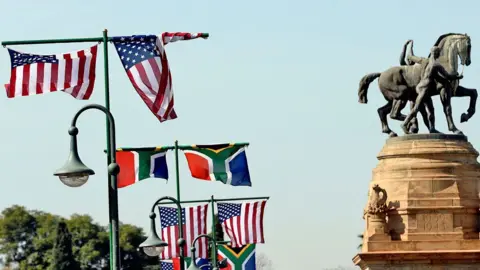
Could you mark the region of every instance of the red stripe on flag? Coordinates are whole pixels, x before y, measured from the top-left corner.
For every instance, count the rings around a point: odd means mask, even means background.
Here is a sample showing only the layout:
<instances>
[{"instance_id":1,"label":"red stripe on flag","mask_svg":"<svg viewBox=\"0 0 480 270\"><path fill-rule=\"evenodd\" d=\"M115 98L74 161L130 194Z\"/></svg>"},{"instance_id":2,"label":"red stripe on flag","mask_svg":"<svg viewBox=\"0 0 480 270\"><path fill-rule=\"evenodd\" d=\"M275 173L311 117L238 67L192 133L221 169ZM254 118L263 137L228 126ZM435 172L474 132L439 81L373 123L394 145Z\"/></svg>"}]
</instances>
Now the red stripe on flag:
<instances>
[{"instance_id":1,"label":"red stripe on flag","mask_svg":"<svg viewBox=\"0 0 480 270\"><path fill-rule=\"evenodd\" d=\"M71 95L75 97L77 97L84 81L84 77L85 67L86 62L85 51L80 51L77 53L79 60L78 69L77 80L77 84L73 87Z\"/></svg>"},{"instance_id":2,"label":"red stripe on flag","mask_svg":"<svg viewBox=\"0 0 480 270\"><path fill-rule=\"evenodd\" d=\"M257 211L256 202L253 208L253 213L252 217L253 217L252 223L253 235L253 242L257 241L257 220L256 222ZM245 243L249 243L248 241Z\"/></svg>"},{"instance_id":3,"label":"red stripe on flag","mask_svg":"<svg viewBox=\"0 0 480 270\"><path fill-rule=\"evenodd\" d=\"M72 62L71 55L69 54L64 54L65 64L65 77L63 89L67 89L71 87L72 71Z\"/></svg>"},{"instance_id":4,"label":"red stripe on flag","mask_svg":"<svg viewBox=\"0 0 480 270\"><path fill-rule=\"evenodd\" d=\"M90 62L89 75L89 79L88 86L83 99L85 100L89 99L93 91L94 86L95 82L95 73L96 65L97 51L98 47L97 46L93 46L90 50L91 50L92 56L92 58Z\"/></svg>"},{"instance_id":5,"label":"red stripe on flag","mask_svg":"<svg viewBox=\"0 0 480 270\"><path fill-rule=\"evenodd\" d=\"M263 224L264 226L263 222L264 210L266 206L266 201L262 201L261 203L261 207L260 230L261 230L260 233L261 238L260 243L264 243L265 242L263 228Z\"/></svg>"},{"instance_id":6,"label":"red stripe on flag","mask_svg":"<svg viewBox=\"0 0 480 270\"><path fill-rule=\"evenodd\" d=\"M23 68L22 88L22 96L28 96L29 94L29 88L30 70L30 65L24 65Z\"/></svg>"},{"instance_id":7,"label":"red stripe on flag","mask_svg":"<svg viewBox=\"0 0 480 270\"><path fill-rule=\"evenodd\" d=\"M6 85L5 85L7 93L7 97L9 98L13 98L15 96L16 78L17 72L17 68L13 68L11 72L10 83Z\"/></svg>"},{"instance_id":8,"label":"red stripe on flag","mask_svg":"<svg viewBox=\"0 0 480 270\"><path fill-rule=\"evenodd\" d=\"M244 224L243 225L245 228L245 234L244 239L245 237L245 242L248 243L249 241L249 234L250 236L249 225L250 223L248 219L249 215L250 209L249 205L246 205L245 210L245 218L243 220ZM255 222L252 223L255 224ZM255 233L255 228L254 231Z\"/></svg>"},{"instance_id":9,"label":"red stripe on flag","mask_svg":"<svg viewBox=\"0 0 480 270\"><path fill-rule=\"evenodd\" d=\"M135 183L136 176L135 167L135 157L133 153L128 151L121 151L116 153L117 165L118 163L120 167L120 171L118 175L117 182L117 187L120 188L128 186Z\"/></svg>"},{"instance_id":10,"label":"red stripe on flag","mask_svg":"<svg viewBox=\"0 0 480 270\"><path fill-rule=\"evenodd\" d=\"M161 58L162 72L160 80L158 93L155 100L153 107L154 112L158 113L159 110L164 98L165 98L167 83L168 83L169 69L167 57L165 53L165 52L159 57ZM165 119L166 115L162 117Z\"/></svg>"},{"instance_id":11,"label":"red stripe on flag","mask_svg":"<svg viewBox=\"0 0 480 270\"><path fill-rule=\"evenodd\" d=\"M42 94L43 92L44 74L44 67L45 63L38 63L37 66L37 76L36 89L36 93L38 94Z\"/></svg>"},{"instance_id":12,"label":"red stripe on flag","mask_svg":"<svg viewBox=\"0 0 480 270\"><path fill-rule=\"evenodd\" d=\"M58 81L58 68L59 68L58 64L51 64L51 90L49 91L53 92L58 90L59 88L57 87Z\"/></svg>"},{"instance_id":13,"label":"red stripe on flag","mask_svg":"<svg viewBox=\"0 0 480 270\"><path fill-rule=\"evenodd\" d=\"M207 160L201 156L194 153L186 152L185 151L185 155L187 159L187 161L192 177L203 180L211 180L210 175L210 173L209 164Z\"/></svg>"}]
</instances>

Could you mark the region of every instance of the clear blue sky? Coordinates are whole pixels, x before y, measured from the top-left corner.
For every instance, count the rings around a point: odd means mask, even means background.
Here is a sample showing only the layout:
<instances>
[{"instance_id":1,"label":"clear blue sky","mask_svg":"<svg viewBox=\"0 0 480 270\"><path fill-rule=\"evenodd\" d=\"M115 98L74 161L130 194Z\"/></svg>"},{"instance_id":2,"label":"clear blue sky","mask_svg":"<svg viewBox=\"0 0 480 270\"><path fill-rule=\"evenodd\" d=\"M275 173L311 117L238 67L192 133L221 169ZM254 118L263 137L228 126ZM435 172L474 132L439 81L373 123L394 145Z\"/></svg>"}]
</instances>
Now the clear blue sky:
<instances>
[{"instance_id":1,"label":"clear blue sky","mask_svg":"<svg viewBox=\"0 0 480 270\"><path fill-rule=\"evenodd\" d=\"M11 40L100 36L103 29L108 28L111 35L156 34L166 31L210 32L211 39L168 44L167 51L171 66L178 119L160 124L134 91L111 44L110 48L111 107L117 122L118 146L144 146L172 144L176 138L182 144L198 144L249 141L251 146L247 151L253 184L252 188L235 187L195 180L190 177L184 157L180 156L182 199L204 199L213 194L218 197L271 196L266 209L265 224L266 244L257 247L274 261L276 270L343 266L350 266L360 240L355 236L364 230L362 216L372 169L377 165L376 157L386 138L382 133L376 109L384 104L376 82L371 86L368 105L357 104L357 89L360 78L367 73L378 72L397 64L402 44L409 39L415 39L415 54L425 56L439 35L450 32L469 33L473 42L472 65L466 68L462 86L480 87L478 48L477 41L480 36L477 1L464 1L455 7L451 1L283 1L141 1L62 1L58 0L42 1L0 1L0 40ZM73 114L87 103L104 104L103 61L101 56L97 63L96 88L90 101L82 102L62 93L12 99L0 98L0 124L2 128L0 209L16 204L68 216L73 213L87 213L100 223L106 224L108 219L106 177L104 116L98 112L84 113L79 122L79 146L82 160L97 172L85 186L75 189L64 186L52 174L66 159L69 141L67 130ZM149 207L160 196L175 195L175 183L151 179L119 191L121 221L147 228ZM476 146L480 143L477 114L468 124L459 124L460 113L467 109L468 99L457 99L453 101L454 120ZM14 48L33 53L60 53L86 48L89 44L18 46ZM10 75L9 53L4 49L0 56L0 79L3 85ZM438 129L447 131L439 100L435 98ZM392 128L398 131L400 122L390 120ZM173 155L169 159L173 177Z\"/></svg>"}]
</instances>

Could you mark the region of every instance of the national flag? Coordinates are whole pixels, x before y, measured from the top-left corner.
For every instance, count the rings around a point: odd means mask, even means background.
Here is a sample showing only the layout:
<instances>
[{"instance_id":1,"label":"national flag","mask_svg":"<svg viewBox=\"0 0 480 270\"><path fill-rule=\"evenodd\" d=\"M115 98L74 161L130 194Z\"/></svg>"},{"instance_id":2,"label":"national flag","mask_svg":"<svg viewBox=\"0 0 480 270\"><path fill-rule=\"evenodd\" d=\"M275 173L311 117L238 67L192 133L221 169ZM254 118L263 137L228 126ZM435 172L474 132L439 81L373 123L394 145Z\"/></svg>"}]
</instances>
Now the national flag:
<instances>
[{"instance_id":1,"label":"national flag","mask_svg":"<svg viewBox=\"0 0 480 270\"><path fill-rule=\"evenodd\" d=\"M167 45L168 43L172 43L177 41L194 39L201 38L207 39L210 35L207 33L197 33L177 32L165 32L161 34L163 45Z\"/></svg>"},{"instance_id":2,"label":"national flag","mask_svg":"<svg viewBox=\"0 0 480 270\"><path fill-rule=\"evenodd\" d=\"M227 259L228 266L222 270L256 270L256 255L255 244L250 244L237 248L232 248L226 245L218 245L218 260Z\"/></svg>"},{"instance_id":3,"label":"national flag","mask_svg":"<svg viewBox=\"0 0 480 270\"><path fill-rule=\"evenodd\" d=\"M207 233L207 214L208 204L198 206L182 208L182 219L183 237L187 244L184 246L185 256L191 256L191 245L193 241L198 235ZM168 259L175 258L180 256L180 249L177 243L179 237L177 208L160 206L159 207L162 239L168 243L168 245L164 250L160 256L161 259ZM208 258L208 245L206 238L202 237L196 241L196 258Z\"/></svg>"},{"instance_id":4,"label":"national flag","mask_svg":"<svg viewBox=\"0 0 480 270\"><path fill-rule=\"evenodd\" d=\"M245 145L226 144L216 144L214 145L193 145L189 148L183 149L192 177L199 179L211 181L219 181L225 184L236 186L252 186L250 177L247 159L245 151L246 147Z\"/></svg>"},{"instance_id":5,"label":"national flag","mask_svg":"<svg viewBox=\"0 0 480 270\"><path fill-rule=\"evenodd\" d=\"M217 205L219 221L222 225L224 232L229 236L232 247L239 247L248 244L264 243L263 217L266 204L266 200L261 200L263 201L240 203L218 203Z\"/></svg>"},{"instance_id":6,"label":"national flag","mask_svg":"<svg viewBox=\"0 0 480 270\"><path fill-rule=\"evenodd\" d=\"M161 268L159 269L164 270L181 270L180 263L180 258L173 258L175 259L167 260L161 260L160 262ZM184 269L187 269L188 265L189 266L185 260L184 265Z\"/></svg>"},{"instance_id":7,"label":"national flag","mask_svg":"<svg viewBox=\"0 0 480 270\"><path fill-rule=\"evenodd\" d=\"M63 91L71 95L76 99L85 100L89 99L93 91L95 80L95 70L98 44L87 49L69 53L52 55L41 55L19 52L8 48L11 64L11 73L9 83L5 84L6 93L8 98L12 98L20 96L27 96L46 93L48 92Z\"/></svg>"},{"instance_id":8,"label":"national flag","mask_svg":"<svg viewBox=\"0 0 480 270\"><path fill-rule=\"evenodd\" d=\"M161 148L147 148L144 150L140 149L134 150L123 150L121 149L117 150L116 155L117 162L121 168L117 179L117 187L120 188L128 186L145 179L150 178L160 178L168 180L168 170L166 158L166 152L168 151Z\"/></svg>"},{"instance_id":9,"label":"national flag","mask_svg":"<svg viewBox=\"0 0 480 270\"><path fill-rule=\"evenodd\" d=\"M180 265L180 258L174 258L170 260L161 260L160 262L161 266L161 270L181 270ZM210 263L208 259L201 258L197 258L196 261L196 265L202 270L211 270ZM186 257L184 260L184 264L185 268L183 269L187 269L191 265L191 261L190 257Z\"/></svg>"},{"instance_id":10,"label":"national flag","mask_svg":"<svg viewBox=\"0 0 480 270\"><path fill-rule=\"evenodd\" d=\"M164 47L168 43L180 40L188 40L204 36L196 34L182 33L165 33L159 36L153 35L141 35L114 37L112 39L118 54L130 80L137 92L150 110L161 122L178 118L174 108L174 100L172 86L172 79L168 61Z\"/></svg>"}]
</instances>

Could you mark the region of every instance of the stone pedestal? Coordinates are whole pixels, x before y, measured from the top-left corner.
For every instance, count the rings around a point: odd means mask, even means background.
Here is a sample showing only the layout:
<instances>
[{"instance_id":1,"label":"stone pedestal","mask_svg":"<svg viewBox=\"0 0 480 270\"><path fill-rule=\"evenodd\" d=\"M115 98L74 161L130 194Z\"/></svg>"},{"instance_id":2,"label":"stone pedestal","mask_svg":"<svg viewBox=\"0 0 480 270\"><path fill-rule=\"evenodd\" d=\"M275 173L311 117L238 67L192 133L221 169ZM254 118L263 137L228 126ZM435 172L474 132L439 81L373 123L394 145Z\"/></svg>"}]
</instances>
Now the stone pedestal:
<instances>
[{"instance_id":1,"label":"stone pedestal","mask_svg":"<svg viewBox=\"0 0 480 270\"><path fill-rule=\"evenodd\" d=\"M354 259L354 263L364 269L480 269L480 244L478 228L480 177L480 165L477 161L478 153L468 141L466 136L437 134L415 134L388 139L385 145L378 156L379 162L374 170L369 190L369 197L375 196L373 188L376 184L387 192L385 230L380 229L382 222L377 215L365 214L366 224L362 251Z\"/></svg>"}]
</instances>

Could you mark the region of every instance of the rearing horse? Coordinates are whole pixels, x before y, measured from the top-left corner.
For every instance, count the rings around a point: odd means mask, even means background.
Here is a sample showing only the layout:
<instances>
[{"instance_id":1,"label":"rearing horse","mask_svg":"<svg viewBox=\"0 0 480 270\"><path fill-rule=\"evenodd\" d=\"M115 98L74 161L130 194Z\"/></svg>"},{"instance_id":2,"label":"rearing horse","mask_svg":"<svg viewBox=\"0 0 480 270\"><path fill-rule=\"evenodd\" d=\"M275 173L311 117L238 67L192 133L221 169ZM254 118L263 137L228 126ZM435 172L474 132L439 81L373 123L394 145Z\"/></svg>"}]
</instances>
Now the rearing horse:
<instances>
[{"instance_id":1,"label":"rearing horse","mask_svg":"<svg viewBox=\"0 0 480 270\"><path fill-rule=\"evenodd\" d=\"M450 71L458 72L458 59L457 55L466 54L463 50L467 49L465 62L461 56L462 65L470 66L471 62L470 56L471 50L471 42L470 38L466 33L465 35L451 33L440 36L434 45L439 47L446 46L452 49L446 54L441 54L439 58L440 63ZM457 79L452 85L452 97L470 97L469 109L467 109L467 113L462 113L461 118L461 122L466 122L475 114L477 95L478 97L477 90L472 88L467 88L460 85ZM400 65L412 65L411 61L405 61L406 50L406 46L404 46L400 59ZM410 54L407 58L407 60L411 57L416 57L413 53L413 40L410 49Z\"/></svg>"},{"instance_id":2,"label":"rearing horse","mask_svg":"<svg viewBox=\"0 0 480 270\"><path fill-rule=\"evenodd\" d=\"M393 112L399 112L405 106L407 101L415 101L417 95L415 89L420 81L422 71L426 65L414 64L416 65L398 66L392 67L380 73L373 73L365 75L361 80L359 85L358 94L360 103L367 103L367 92L370 83L377 78L379 87L384 97L388 103L377 110L382 124L382 132L389 134L391 136L398 136L388 127L387 115L391 113L394 101L405 101ZM462 65L469 65L471 62L470 57L471 45L470 36L461 34L447 34L439 37L435 45L441 49L440 58L440 62L445 69L450 72L458 70L458 62L457 58L460 57ZM454 125L452 117L450 99L451 96L441 84L437 84L437 88L432 95L441 94L441 98L448 124L449 130L456 133L462 133ZM470 107L467 114L462 114L462 122L467 120L475 113L476 90L466 88L459 86L457 81L452 82L454 95L458 96L471 94L474 99L471 99ZM420 111L424 119L429 118L424 106L422 104ZM396 120L404 120L403 114L401 117L396 115Z\"/></svg>"}]
</instances>

